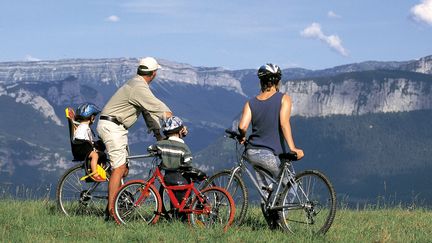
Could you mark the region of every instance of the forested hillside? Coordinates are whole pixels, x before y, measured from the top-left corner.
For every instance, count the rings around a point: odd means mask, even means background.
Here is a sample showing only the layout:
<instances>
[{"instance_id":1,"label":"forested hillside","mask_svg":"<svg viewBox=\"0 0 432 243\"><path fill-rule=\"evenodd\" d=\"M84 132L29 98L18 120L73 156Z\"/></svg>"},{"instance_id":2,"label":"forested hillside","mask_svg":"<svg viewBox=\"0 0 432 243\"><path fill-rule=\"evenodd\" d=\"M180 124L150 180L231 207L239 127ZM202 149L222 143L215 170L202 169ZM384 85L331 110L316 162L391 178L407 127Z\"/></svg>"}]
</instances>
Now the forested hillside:
<instances>
[{"instance_id":1,"label":"forested hillside","mask_svg":"<svg viewBox=\"0 0 432 243\"><path fill-rule=\"evenodd\" d=\"M304 169L318 169L324 171L334 184L339 197L344 199L347 203L351 203L376 201L378 197L397 203L400 202L409 203L413 201L417 203L428 204L432 199L431 181L429 173L432 169L432 131L431 126L432 110L378 114L370 114L358 116L346 116L342 115L318 118L312 118L292 117L292 127L296 145L305 150L305 159L294 163L298 171ZM235 142L227 138L223 138L221 133L221 138L214 144L196 156L199 163L206 164L212 171L233 167Z\"/></svg>"}]
</instances>

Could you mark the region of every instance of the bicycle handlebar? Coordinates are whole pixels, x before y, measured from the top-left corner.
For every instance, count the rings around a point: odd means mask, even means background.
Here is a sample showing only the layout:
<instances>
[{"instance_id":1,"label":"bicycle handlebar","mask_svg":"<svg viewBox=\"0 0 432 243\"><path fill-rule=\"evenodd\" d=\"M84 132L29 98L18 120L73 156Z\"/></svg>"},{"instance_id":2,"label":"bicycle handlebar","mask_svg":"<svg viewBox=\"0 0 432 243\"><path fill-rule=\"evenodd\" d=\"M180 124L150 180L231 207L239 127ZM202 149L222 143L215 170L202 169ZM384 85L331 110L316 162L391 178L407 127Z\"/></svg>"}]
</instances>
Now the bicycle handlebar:
<instances>
[{"instance_id":1,"label":"bicycle handlebar","mask_svg":"<svg viewBox=\"0 0 432 243\"><path fill-rule=\"evenodd\" d=\"M226 129L225 132L226 133L230 136L229 137L234 139L234 138L236 139L241 137L240 133L239 132L228 129Z\"/></svg>"},{"instance_id":2,"label":"bicycle handlebar","mask_svg":"<svg viewBox=\"0 0 432 243\"><path fill-rule=\"evenodd\" d=\"M159 156L161 155L160 151L153 150L149 150L147 154L135 155L130 155L125 158L130 159L134 159L147 158Z\"/></svg>"},{"instance_id":3,"label":"bicycle handlebar","mask_svg":"<svg viewBox=\"0 0 432 243\"><path fill-rule=\"evenodd\" d=\"M290 151L292 152L280 154L279 157L282 160L296 161L298 160L297 155L297 153ZM238 131L234 131L229 129L226 129L225 132L226 133L228 134L228 137L234 139L238 141L238 139L242 137ZM248 140L246 140L245 144L249 143L248 142Z\"/></svg>"}]
</instances>

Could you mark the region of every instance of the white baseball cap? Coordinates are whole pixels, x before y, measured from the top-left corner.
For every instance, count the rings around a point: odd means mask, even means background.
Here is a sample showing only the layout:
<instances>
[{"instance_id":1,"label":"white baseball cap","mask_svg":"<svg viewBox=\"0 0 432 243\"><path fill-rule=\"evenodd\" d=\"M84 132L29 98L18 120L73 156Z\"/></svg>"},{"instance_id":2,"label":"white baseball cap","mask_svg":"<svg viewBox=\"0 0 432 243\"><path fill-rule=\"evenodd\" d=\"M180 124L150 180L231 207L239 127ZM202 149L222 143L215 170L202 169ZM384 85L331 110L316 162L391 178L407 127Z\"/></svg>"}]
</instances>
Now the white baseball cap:
<instances>
[{"instance_id":1,"label":"white baseball cap","mask_svg":"<svg viewBox=\"0 0 432 243\"><path fill-rule=\"evenodd\" d=\"M153 71L161 68L161 67L153 57L147 57L140 59L139 64L140 66L144 66L147 68L141 68L142 71Z\"/></svg>"}]
</instances>

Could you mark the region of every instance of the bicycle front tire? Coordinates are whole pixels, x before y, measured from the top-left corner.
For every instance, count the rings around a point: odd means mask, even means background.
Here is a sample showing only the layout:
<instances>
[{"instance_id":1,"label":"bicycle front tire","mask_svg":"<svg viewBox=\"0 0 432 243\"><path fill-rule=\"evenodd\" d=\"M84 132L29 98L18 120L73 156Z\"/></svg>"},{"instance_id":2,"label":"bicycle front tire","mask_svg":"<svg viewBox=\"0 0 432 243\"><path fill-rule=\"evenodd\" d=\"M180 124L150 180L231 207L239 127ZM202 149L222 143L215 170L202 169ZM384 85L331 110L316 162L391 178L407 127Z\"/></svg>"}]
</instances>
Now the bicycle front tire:
<instances>
[{"instance_id":1,"label":"bicycle front tire","mask_svg":"<svg viewBox=\"0 0 432 243\"><path fill-rule=\"evenodd\" d=\"M225 189L218 187L208 187L200 192L200 197L196 196L195 197L191 204L191 212L192 213L188 214L189 222L192 225L200 227L212 228L223 227L223 230L227 230L229 226L233 223L235 215L235 204L231 196ZM203 199L202 201L199 199Z\"/></svg>"},{"instance_id":2,"label":"bicycle front tire","mask_svg":"<svg viewBox=\"0 0 432 243\"><path fill-rule=\"evenodd\" d=\"M332 185L325 175L318 171L314 170L308 170L297 174L295 178L296 183L295 185L287 186L278 201L278 206L283 206L283 208L278 212L280 224L285 231L298 234L324 234L328 231L334 220L336 211L336 194Z\"/></svg>"},{"instance_id":3,"label":"bicycle front tire","mask_svg":"<svg viewBox=\"0 0 432 243\"><path fill-rule=\"evenodd\" d=\"M132 180L123 185L116 194L114 204L114 219L119 224L127 224L139 221L140 222L144 222L148 224L155 224L158 220L161 214L162 206L162 201L157 189L151 184L147 191L143 190L147 186L147 182L143 180Z\"/></svg>"},{"instance_id":4,"label":"bicycle front tire","mask_svg":"<svg viewBox=\"0 0 432 243\"><path fill-rule=\"evenodd\" d=\"M248 191L246 186L242 178L236 173L233 178L232 183L228 189L228 184L232 174L232 171L228 170L224 170L215 174L208 179L204 187L213 186L217 186L225 189L229 192L233 199L236 207L236 211L234 221L234 225L240 225L242 224L248 209Z\"/></svg>"}]
</instances>

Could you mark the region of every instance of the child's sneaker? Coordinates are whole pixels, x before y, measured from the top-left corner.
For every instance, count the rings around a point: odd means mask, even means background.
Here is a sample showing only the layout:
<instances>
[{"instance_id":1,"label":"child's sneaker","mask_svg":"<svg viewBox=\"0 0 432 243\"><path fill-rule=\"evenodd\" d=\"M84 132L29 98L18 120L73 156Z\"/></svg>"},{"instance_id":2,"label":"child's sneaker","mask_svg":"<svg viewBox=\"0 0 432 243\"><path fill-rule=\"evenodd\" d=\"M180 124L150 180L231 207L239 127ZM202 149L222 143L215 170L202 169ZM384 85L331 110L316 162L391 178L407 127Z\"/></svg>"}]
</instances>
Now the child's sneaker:
<instances>
[{"instance_id":1,"label":"child's sneaker","mask_svg":"<svg viewBox=\"0 0 432 243\"><path fill-rule=\"evenodd\" d=\"M91 174L91 178L96 182L102 182L106 181L107 177L106 176L106 172L102 166L98 165L97 166L96 172L94 172Z\"/></svg>"},{"instance_id":2,"label":"child's sneaker","mask_svg":"<svg viewBox=\"0 0 432 243\"><path fill-rule=\"evenodd\" d=\"M98 174L94 174L96 175L91 176L91 179L96 182L104 182L107 180L105 179Z\"/></svg>"}]
</instances>

